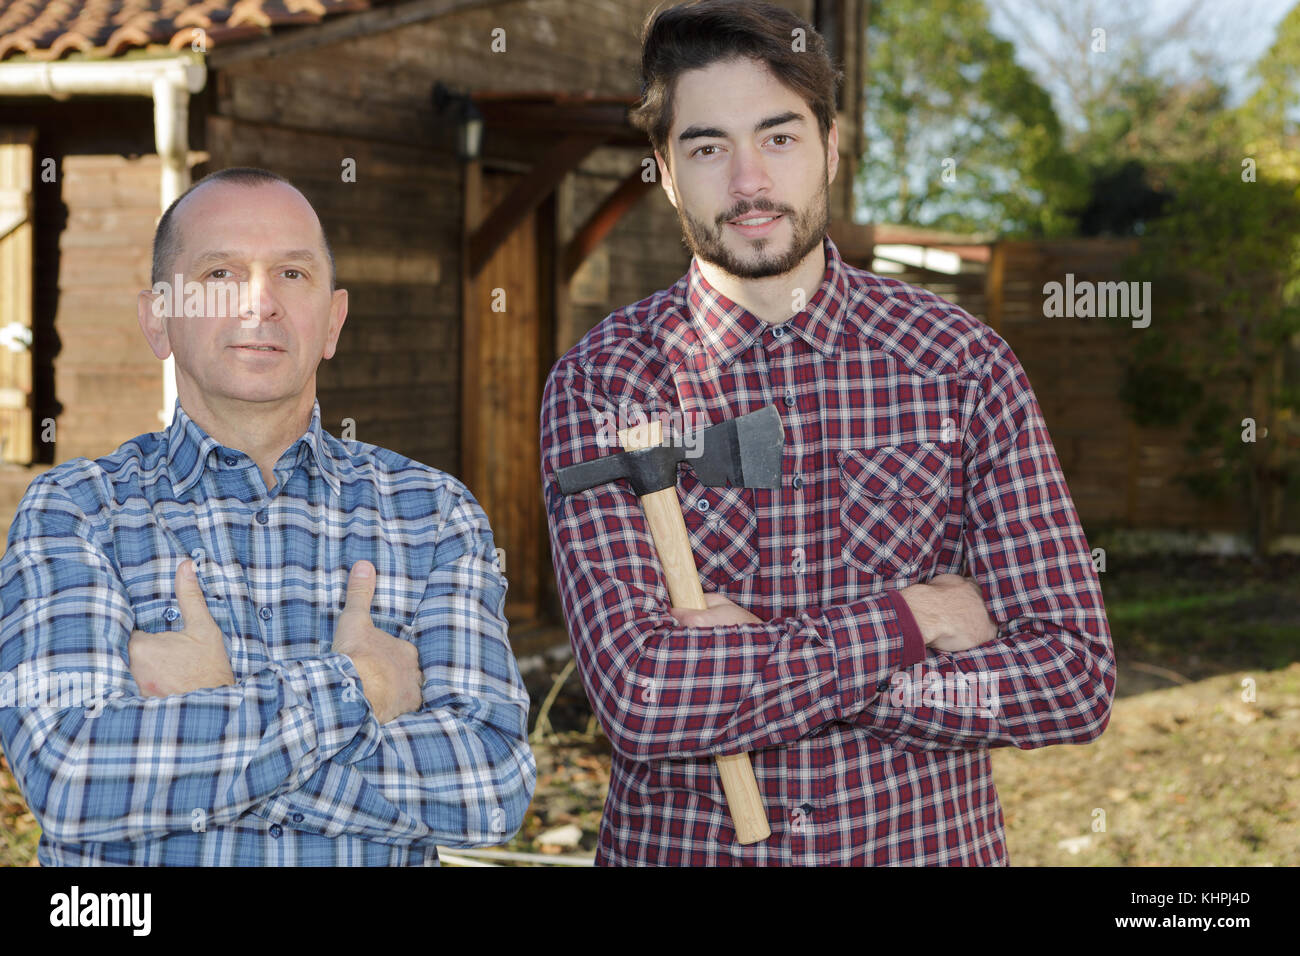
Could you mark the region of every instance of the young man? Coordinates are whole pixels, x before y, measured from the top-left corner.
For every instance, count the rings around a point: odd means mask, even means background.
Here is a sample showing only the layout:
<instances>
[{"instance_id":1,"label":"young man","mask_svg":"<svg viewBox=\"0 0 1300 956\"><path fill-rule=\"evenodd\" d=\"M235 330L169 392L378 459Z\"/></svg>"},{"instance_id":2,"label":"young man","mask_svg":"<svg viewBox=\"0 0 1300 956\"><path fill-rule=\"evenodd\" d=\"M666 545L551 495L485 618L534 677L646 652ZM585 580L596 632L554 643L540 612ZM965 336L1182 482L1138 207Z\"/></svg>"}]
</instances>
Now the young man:
<instances>
[{"instance_id":1,"label":"young man","mask_svg":"<svg viewBox=\"0 0 1300 956\"><path fill-rule=\"evenodd\" d=\"M1097 576L1037 403L1014 354L992 330L936 295L847 266L827 236L829 185L839 165L833 71L815 31L779 6L711 1L666 9L646 24L642 102L635 116L653 144L664 190L678 212L694 261L678 284L608 317L557 363L547 382L542 415L542 471L559 589L583 683L616 753L597 855L601 864L1006 864L1003 820L990 772L989 748L1091 742L1108 723L1114 683L1113 654ZM691 428L725 421L774 403L786 437L780 490L704 487L688 468L678 472L678 490L709 610L671 608L638 500L623 481L565 497L557 488L556 469L609 454L609 423L659 418ZM737 842L713 757L749 752L772 835L748 846ZM806 53L790 49L797 28L807 36Z\"/></svg>"},{"instance_id":2,"label":"young man","mask_svg":"<svg viewBox=\"0 0 1300 956\"><path fill-rule=\"evenodd\" d=\"M178 394L173 423L163 432L138 436L105 458L64 462L32 481L13 522L0 570L0 673L17 675L19 692L0 712L0 741L41 830L40 864L437 865L437 847L503 843L519 826L534 789L535 763L526 738L528 700L506 637L503 578L496 568L491 531L477 502L457 479L381 447L339 440L323 430L315 390L317 365L332 356L347 312L347 292L334 288L333 263L319 221L306 199L283 178L262 170L229 168L196 184L164 213L155 236L153 291L140 294L139 322L156 357L175 355Z\"/></svg>"}]
</instances>

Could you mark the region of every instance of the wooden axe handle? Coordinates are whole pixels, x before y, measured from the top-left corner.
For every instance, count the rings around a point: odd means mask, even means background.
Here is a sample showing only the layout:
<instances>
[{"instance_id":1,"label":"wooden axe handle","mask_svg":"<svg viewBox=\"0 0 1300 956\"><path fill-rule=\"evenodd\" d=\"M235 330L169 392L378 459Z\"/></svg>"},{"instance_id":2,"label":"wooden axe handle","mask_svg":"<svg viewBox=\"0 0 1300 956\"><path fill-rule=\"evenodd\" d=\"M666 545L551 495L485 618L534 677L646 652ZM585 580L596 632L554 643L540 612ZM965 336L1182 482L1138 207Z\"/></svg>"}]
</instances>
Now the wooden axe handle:
<instances>
[{"instance_id":1,"label":"wooden axe handle","mask_svg":"<svg viewBox=\"0 0 1300 956\"><path fill-rule=\"evenodd\" d=\"M675 485L640 498L664 573L673 606L703 610L707 608L686 529L679 497ZM746 845L765 840L771 833L748 753L715 757L738 841ZM662 443L660 421L650 421L646 425L620 431L619 438L624 450L631 450L658 445Z\"/></svg>"}]
</instances>

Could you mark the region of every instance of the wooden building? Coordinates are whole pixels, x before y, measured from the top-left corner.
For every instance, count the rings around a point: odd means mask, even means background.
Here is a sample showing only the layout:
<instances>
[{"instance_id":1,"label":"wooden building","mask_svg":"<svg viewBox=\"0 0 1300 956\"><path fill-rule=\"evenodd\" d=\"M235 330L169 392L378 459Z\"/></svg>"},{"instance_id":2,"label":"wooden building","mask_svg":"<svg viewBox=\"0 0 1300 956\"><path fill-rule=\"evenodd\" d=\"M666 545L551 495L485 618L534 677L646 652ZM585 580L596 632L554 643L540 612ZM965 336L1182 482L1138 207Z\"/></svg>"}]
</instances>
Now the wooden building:
<instances>
[{"instance_id":1,"label":"wooden building","mask_svg":"<svg viewBox=\"0 0 1300 956\"><path fill-rule=\"evenodd\" d=\"M100 457L138 434L166 427L176 394L170 369L152 355L136 322L136 295L149 286L151 238L160 211L196 177L230 165L264 165L296 182L320 213L351 305L337 355L318 372L318 394L327 431L390 448L460 477L485 507L507 564L509 615L516 626L557 619L539 481L538 418L544 376L557 357L607 313L677 281L689 262L675 214L659 186L641 178L650 144L625 121L639 88L639 30L655 0L89 0L85 4L0 0L0 345L0 529L35 474L71 457ZM861 1L789 0L785 4L821 29L845 73L839 113L842 160L832 196L833 234L850 262L869 264L868 230L850 225L854 157L861 154Z\"/></svg>"}]
</instances>

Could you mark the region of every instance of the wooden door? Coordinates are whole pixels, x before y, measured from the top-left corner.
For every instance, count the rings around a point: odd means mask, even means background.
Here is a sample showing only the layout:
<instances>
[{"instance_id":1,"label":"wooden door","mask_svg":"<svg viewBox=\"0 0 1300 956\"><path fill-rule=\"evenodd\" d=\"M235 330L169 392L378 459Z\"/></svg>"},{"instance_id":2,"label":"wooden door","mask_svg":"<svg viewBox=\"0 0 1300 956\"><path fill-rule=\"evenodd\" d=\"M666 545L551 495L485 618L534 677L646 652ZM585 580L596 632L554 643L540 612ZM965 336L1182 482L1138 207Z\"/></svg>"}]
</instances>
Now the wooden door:
<instances>
[{"instance_id":1,"label":"wooden door","mask_svg":"<svg viewBox=\"0 0 1300 956\"><path fill-rule=\"evenodd\" d=\"M553 359L549 281L550 244L539 243L539 226L550 222L549 204L525 218L468 286L463 345L462 478L487 513L498 549L502 550L508 582L506 611L512 625L538 622L545 614L545 576L551 573L540 481L539 419L544 377ZM514 186L519 176L483 171L481 209L489 212Z\"/></svg>"}]
</instances>

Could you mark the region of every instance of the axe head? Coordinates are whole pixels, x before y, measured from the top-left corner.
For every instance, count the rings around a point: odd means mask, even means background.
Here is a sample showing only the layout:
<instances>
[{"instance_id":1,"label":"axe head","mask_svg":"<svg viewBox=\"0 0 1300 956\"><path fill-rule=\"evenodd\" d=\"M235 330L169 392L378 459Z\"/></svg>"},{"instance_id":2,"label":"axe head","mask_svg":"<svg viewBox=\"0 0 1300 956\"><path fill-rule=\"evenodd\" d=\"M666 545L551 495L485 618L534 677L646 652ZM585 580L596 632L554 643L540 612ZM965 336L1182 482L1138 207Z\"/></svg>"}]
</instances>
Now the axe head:
<instances>
[{"instance_id":1,"label":"axe head","mask_svg":"<svg viewBox=\"0 0 1300 956\"><path fill-rule=\"evenodd\" d=\"M701 433L701 453L688 458L684 449L669 444L618 453L559 469L556 474L561 493L571 494L620 478L629 479L638 497L676 485L676 473L678 462L687 461L704 485L722 487L778 488L780 484L783 443L783 430L779 414L774 404L756 411L706 428Z\"/></svg>"}]
</instances>

